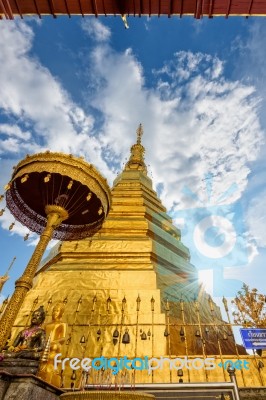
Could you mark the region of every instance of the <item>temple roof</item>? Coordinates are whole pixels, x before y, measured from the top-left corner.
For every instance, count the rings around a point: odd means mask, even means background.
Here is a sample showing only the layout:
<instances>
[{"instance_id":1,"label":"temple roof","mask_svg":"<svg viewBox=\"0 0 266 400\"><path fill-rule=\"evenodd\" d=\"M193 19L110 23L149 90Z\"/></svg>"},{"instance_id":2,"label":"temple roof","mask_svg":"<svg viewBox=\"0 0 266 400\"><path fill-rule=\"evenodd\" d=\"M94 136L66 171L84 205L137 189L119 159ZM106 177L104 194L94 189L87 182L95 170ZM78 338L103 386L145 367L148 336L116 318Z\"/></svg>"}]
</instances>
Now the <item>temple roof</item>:
<instances>
[{"instance_id":1,"label":"temple roof","mask_svg":"<svg viewBox=\"0 0 266 400\"><path fill-rule=\"evenodd\" d=\"M214 16L222 16L226 17L231 16L266 16L266 2L259 0L179 0L175 1L171 0L158 0L154 1L148 0L53 0L2 0L0 3L0 18L12 19L16 16L37 15L41 17L45 15L56 17L60 15L67 15L70 17L73 15L93 15L97 17L99 15L128 15L138 17L145 15L148 16L154 15L159 17L164 14L169 17L176 16L190 15L197 19L199 19L204 16L211 18Z\"/></svg>"}]
</instances>

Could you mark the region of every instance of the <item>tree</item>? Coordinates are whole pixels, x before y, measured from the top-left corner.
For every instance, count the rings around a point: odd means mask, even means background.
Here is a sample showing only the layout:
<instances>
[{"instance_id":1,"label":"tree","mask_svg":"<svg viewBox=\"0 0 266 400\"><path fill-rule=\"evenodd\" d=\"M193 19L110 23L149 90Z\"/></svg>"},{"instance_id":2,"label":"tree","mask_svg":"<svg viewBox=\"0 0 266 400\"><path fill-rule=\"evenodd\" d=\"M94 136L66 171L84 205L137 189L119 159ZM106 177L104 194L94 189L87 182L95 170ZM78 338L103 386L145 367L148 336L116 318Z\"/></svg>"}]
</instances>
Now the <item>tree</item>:
<instances>
[{"instance_id":1,"label":"tree","mask_svg":"<svg viewBox=\"0 0 266 400\"><path fill-rule=\"evenodd\" d=\"M249 285L243 284L243 286L237 294L238 294L232 302L237 307L237 311L234 311L233 314L234 322L237 324L248 327L266 327L266 296L258 293L258 290L254 288L250 290Z\"/></svg>"}]
</instances>

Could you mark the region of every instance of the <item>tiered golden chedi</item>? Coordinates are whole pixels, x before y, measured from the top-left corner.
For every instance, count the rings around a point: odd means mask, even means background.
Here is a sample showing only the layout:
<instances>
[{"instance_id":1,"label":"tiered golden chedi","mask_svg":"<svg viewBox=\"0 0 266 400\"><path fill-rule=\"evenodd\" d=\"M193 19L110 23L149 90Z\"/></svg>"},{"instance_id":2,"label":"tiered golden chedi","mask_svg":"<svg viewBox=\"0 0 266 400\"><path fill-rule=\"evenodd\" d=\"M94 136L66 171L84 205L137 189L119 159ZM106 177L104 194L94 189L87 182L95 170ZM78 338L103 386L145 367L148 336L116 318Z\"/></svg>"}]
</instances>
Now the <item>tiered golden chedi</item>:
<instances>
[{"instance_id":1,"label":"tiered golden chedi","mask_svg":"<svg viewBox=\"0 0 266 400\"><path fill-rule=\"evenodd\" d=\"M241 359L240 350L233 340L231 327L222 321L220 312L204 292L198 290L196 269L190 262L189 250L182 244L180 232L173 224L152 186L144 160L144 148L141 143L142 127L138 131L137 143L132 146L130 158L121 174L115 179L112 191L112 207L100 231L90 238L72 242L59 243L39 269L33 287L28 293L14 326L13 336L27 324L28 315L42 304L47 314L45 322L48 341L39 374L41 378L57 386L81 388L88 384L115 384L122 385L126 383L178 382L181 376L184 382L215 381L229 380L229 376L220 368L212 371L194 370L171 371L166 363L163 368L150 372L124 369L114 376L111 369L105 370L71 370L67 361L64 369L54 369L53 361L56 354L61 353L60 358L80 358L115 357L119 359L126 356L130 359L137 357L165 357L174 358L180 356L197 357L209 357L213 354L220 362L229 359ZM243 371L236 371L240 386L246 385L257 386L263 384L263 372L258 369L254 360L250 359L251 373L245 376Z\"/></svg>"}]
</instances>

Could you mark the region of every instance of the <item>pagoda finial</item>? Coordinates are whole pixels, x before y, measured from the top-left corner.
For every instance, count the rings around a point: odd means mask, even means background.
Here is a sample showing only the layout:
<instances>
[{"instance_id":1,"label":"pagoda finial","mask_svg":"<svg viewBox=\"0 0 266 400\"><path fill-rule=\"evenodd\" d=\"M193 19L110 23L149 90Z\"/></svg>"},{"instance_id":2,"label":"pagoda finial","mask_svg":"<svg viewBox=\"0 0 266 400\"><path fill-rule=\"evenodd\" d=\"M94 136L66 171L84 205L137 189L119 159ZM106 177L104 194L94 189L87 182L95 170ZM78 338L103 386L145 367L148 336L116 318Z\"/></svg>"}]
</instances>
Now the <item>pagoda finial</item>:
<instances>
[{"instance_id":1,"label":"pagoda finial","mask_svg":"<svg viewBox=\"0 0 266 400\"><path fill-rule=\"evenodd\" d=\"M131 153L130 158L125 167L125 170L140 170L144 172L144 174L147 174L147 168L144 161L144 157L145 149L141 143L141 138L143 134L143 129L142 124L139 124L139 125L136 132L137 134L137 142L131 148Z\"/></svg>"},{"instance_id":2,"label":"pagoda finial","mask_svg":"<svg viewBox=\"0 0 266 400\"><path fill-rule=\"evenodd\" d=\"M137 144L141 144L141 138L143 134L143 128L141 123L140 123L138 128L137 129L136 134L137 132Z\"/></svg>"}]
</instances>

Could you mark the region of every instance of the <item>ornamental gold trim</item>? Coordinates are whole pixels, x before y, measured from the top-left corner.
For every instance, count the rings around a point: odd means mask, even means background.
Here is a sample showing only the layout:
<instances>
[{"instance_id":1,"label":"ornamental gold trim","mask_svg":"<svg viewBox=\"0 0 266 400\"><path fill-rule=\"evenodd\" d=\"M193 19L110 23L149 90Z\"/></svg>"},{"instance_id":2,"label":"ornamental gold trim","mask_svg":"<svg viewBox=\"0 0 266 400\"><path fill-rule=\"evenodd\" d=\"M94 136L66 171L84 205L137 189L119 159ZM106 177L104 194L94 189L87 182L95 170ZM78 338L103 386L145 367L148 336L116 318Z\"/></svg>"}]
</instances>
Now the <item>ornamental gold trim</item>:
<instances>
[{"instance_id":1,"label":"ornamental gold trim","mask_svg":"<svg viewBox=\"0 0 266 400\"><path fill-rule=\"evenodd\" d=\"M47 153L40 153L29 156L29 155L23 160L18 163L14 170L12 177L12 181L27 174L35 172L40 173L47 171L47 173L57 173L77 181L90 188L100 200L103 206L106 216L108 213L111 202L111 193L106 179L102 177L102 176L94 166L79 158L61 153L45 152Z\"/></svg>"},{"instance_id":2,"label":"ornamental gold trim","mask_svg":"<svg viewBox=\"0 0 266 400\"><path fill-rule=\"evenodd\" d=\"M116 400L136 400L155 399L155 396L153 395L141 392L117 391L110 391L100 390L98 391L86 391L66 393L60 395L60 400Z\"/></svg>"}]
</instances>

